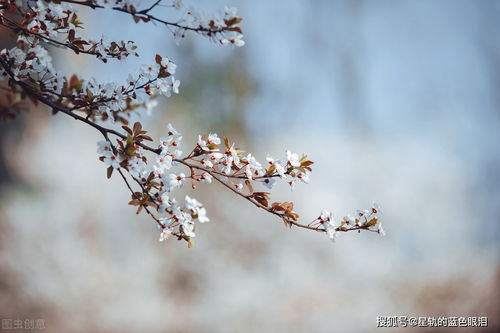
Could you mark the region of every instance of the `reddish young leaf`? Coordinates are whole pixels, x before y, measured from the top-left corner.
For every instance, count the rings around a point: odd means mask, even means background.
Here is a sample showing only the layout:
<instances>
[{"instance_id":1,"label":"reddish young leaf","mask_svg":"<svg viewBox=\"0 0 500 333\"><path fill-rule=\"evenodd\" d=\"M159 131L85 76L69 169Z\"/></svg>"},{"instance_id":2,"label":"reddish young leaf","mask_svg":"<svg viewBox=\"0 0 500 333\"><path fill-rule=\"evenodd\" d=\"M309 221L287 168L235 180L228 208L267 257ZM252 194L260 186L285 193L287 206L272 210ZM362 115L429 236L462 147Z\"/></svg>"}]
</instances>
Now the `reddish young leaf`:
<instances>
[{"instance_id":1,"label":"reddish young leaf","mask_svg":"<svg viewBox=\"0 0 500 333\"><path fill-rule=\"evenodd\" d=\"M107 169L107 178L110 179L112 175L114 168L111 166L110 165Z\"/></svg>"}]
</instances>

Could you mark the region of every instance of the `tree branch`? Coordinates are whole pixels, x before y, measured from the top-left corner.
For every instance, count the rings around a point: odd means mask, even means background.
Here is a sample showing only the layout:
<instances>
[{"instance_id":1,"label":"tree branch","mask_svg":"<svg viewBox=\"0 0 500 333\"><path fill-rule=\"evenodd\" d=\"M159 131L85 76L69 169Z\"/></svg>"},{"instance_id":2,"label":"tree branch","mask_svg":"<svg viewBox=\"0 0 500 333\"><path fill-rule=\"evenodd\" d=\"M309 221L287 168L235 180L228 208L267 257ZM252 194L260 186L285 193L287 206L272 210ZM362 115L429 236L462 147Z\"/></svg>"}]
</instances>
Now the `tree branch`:
<instances>
[{"instance_id":1,"label":"tree branch","mask_svg":"<svg viewBox=\"0 0 500 333\"><path fill-rule=\"evenodd\" d=\"M106 128L78 115L71 111L55 103L46 97L37 93L28 85L24 82L16 80L14 75L3 58L0 57L0 63L10 77L12 82L22 88L24 92L46 105L50 107L54 110L59 111L98 130L104 136L109 143L110 141L108 135L112 134L124 140L128 137L112 129ZM187 167L192 171L194 169L208 173L218 182L239 196L247 200L257 207L281 218L285 220L285 216L274 210L270 207L264 205L255 200L249 195L245 195L234 188L219 178L220 173L210 169L197 165L188 162L184 159L174 158L173 161L177 162ZM316 227L311 226L311 223L306 225L286 218L286 223L301 228L321 232L327 231L321 224ZM377 232L368 228L369 226L362 226L354 226L348 229L338 227L334 230L343 232L359 230L365 230ZM161 148L154 148L139 142L136 142L137 145L157 155L161 154ZM155 221L163 228L166 227L149 211L148 207L144 207L147 213L152 216ZM117 169L126 183L130 191L134 194L134 192L120 169Z\"/></svg>"},{"instance_id":2,"label":"tree branch","mask_svg":"<svg viewBox=\"0 0 500 333\"><path fill-rule=\"evenodd\" d=\"M110 9L117 11L128 14L134 17L138 17L153 21L169 26L179 28L183 30L198 32L202 32L214 34L226 32L226 28L216 29L208 29L200 26L196 28L185 26L175 22L170 22L159 18L148 13L152 9L151 7L147 9L143 10L135 11L134 12L123 7L113 7ZM106 7L97 5L89 1L63 0L60 1L63 2L89 7L93 9L101 8L101 9Z\"/></svg>"}]
</instances>

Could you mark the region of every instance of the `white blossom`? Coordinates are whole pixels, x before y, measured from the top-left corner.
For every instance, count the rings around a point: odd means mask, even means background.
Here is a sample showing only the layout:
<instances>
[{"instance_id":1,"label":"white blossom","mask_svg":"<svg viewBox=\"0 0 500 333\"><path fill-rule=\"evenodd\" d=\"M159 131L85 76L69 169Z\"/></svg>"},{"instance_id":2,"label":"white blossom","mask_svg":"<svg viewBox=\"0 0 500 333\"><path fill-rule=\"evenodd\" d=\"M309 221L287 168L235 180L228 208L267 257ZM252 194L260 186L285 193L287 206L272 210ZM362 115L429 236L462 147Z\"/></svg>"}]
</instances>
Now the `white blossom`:
<instances>
[{"instance_id":1,"label":"white blossom","mask_svg":"<svg viewBox=\"0 0 500 333\"><path fill-rule=\"evenodd\" d=\"M114 169L118 169L120 166L120 164L121 160L119 156L111 155L107 156L106 155L103 161L106 165L113 167Z\"/></svg>"},{"instance_id":2,"label":"white blossom","mask_svg":"<svg viewBox=\"0 0 500 333\"><path fill-rule=\"evenodd\" d=\"M299 158L298 154L294 153L293 153L289 150L287 150L286 153L286 157L287 161L291 166L295 167L299 167L300 165Z\"/></svg>"},{"instance_id":3,"label":"white blossom","mask_svg":"<svg viewBox=\"0 0 500 333\"><path fill-rule=\"evenodd\" d=\"M170 173L167 178L165 184L169 189L178 188L182 187L182 184L183 186L185 176L184 173L180 173L177 175L173 173Z\"/></svg>"},{"instance_id":4,"label":"white blossom","mask_svg":"<svg viewBox=\"0 0 500 333\"><path fill-rule=\"evenodd\" d=\"M188 209L195 211L197 208L202 207L202 204L194 198L192 198L187 195L185 197L185 207Z\"/></svg>"},{"instance_id":5,"label":"white blossom","mask_svg":"<svg viewBox=\"0 0 500 333\"><path fill-rule=\"evenodd\" d=\"M210 221L211 220L207 217L207 213L205 208L202 207L197 209L197 218L200 223L205 223Z\"/></svg>"},{"instance_id":6,"label":"white blossom","mask_svg":"<svg viewBox=\"0 0 500 333\"><path fill-rule=\"evenodd\" d=\"M169 239L173 232L173 229L171 228L166 228L168 227L164 228L163 228L160 234L160 236L159 241L162 242L168 239Z\"/></svg>"},{"instance_id":7,"label":"white blossom","mask_svg":"<svg viewBox=\"0 0 500 333\"><path fill-rule=\"evenodd\" d=\"M150 80L157 78L159 73L160 66L157 64L152 64L148 65L145 65L141 67L140 74L146 78Z\"/></svg>"},{"instance_id":8,"label":"white blossom","mask_svg":"<svg viewBox=\"0 0 500 333\"><path fill-rule=\"evenodd\" d=\"M264 186L265 186L269 189L271 189L276 185L277 181L275 178L267 178L262 182Z\"/></svg>"},{"instance_id":9,"label":"white blossom","mask_svg":"<svg viewBox=\"0 0 500 333\"><path fill-rule=\"evenodd\" d=\"M100 141L98 142L97 143L98 147L97 149L97 153L102 156L109 157L114 154L113 153L111 146L111 144L107 141Z\"/></svg>"}]
</instances>

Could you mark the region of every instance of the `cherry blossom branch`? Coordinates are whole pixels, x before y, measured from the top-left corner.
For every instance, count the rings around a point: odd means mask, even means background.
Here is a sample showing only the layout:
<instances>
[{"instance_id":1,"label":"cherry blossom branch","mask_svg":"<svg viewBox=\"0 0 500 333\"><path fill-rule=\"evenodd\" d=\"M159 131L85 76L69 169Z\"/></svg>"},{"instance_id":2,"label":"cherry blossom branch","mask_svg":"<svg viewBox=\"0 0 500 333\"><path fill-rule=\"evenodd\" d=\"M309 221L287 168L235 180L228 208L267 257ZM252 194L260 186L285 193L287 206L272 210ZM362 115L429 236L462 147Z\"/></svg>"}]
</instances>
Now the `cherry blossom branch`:
<instances>
[{"instance_id":1,"label":"cherry blossom branch","mask_svg":"<svg viewBox=\"0 0 500 333\"><path fill-rule=\"evenodd\" d=\"M215 20L210 20L208 24L204 26L197 17L195 21L199 25L193 26L176 22L167 21L149 13L152 9L159 5L160 1L156 1L153 5L148 8L142 10L138 10L132 6L126 6L122 7L118 6L112 6L110 9L127 14L131 15L134 19L136 23L140 21L147 22L151 21L163 24L168 27L173 27L179 29L179 31L192 31L198 33L202 33L210 37L227 32L236 32L240 34L242 33L242 29L236 25L241 22L241 18L234 15L225 19L225 24L221 25L217 25ZM98 4L90 0L86 1L66 0L61 0L61 2L84 6L94 9L101 9L106 7ZM219 41L223 44L230 43L238 46L242 46L239 36L231 39L222 39ZM193 15L193 12L188 12L187 15Z\"/></svg>"},{"instance_id":2,"label":"cherry blossom branch","mask_svg":"<svg viewBox=\"0 0 500 333\"><path fill-rule=\"evenodd\" d=\"M15 84L19 85L25 92L36 98L42 103L75 119L83 122L93 127L103 134L106 140L111 142L107 134L112 134L122 139L126 139L127 136L112 129L106 128L97 124L66 109L61 107L45 97L37 95L32 89L24 83L14 80ZM192 175L194 169L208 173L221 184L237 195L247 200L257 207L266 211L283 219L283 215L269 207L264 205L253 198L252 195L246 195L236 190L236 189L220 179L219 176L223 174L202 166L196 165L186 161L192 157L188 157L182 159L174 158L173 161L184 165L190 169ZM321 224L315 227L310 224L304 224L291 220L285 220L288 225L293 225L300 228L321 232L326 232L327 230L323 228ZM348 228L338 227L334 230L340 232L366 230L376 232L375 230L371 230L369 225L359 225ZM157 155L161 154L161 148L154 148L140 142L135 144ZM146 206L145 211L163 228L164 226L150 211ZM0 63L13 79L13 75L7 66L4 60L0 59ZM136 193L131 188L128 182L120 169L118 170L132 194ZM265 178L264 175L258 178ZM279 175L271 175L275 177Z\"/></svg>"},{"instance_id":3,"label":"cherry blossom branch","mask_svg":"<svg viewBox=\"0 0 500 333\"><path fill-rule=\"evenodd\" d=\"M9 19L3 15L0 15L0 25L5 27L15 32L22 31L23 33L31 35L44 40L53 45L59 46L70 49L77 54L81 53L95 56L100 54L97 52L88 51L80 48L72 44L61 42L57 40L50 38L39 33L33 32L27 29L20 26L15 22ZM119 55L119 53L107 53L108 56L113 57ZM10 23L10 25L5 23L5 22Z\"/></svg>"},{"instance_id":4,"label":"cherry blossom branch","mask_svg":"<svg viewBox=\"0 0 500 333\"><path fill-rule=\"evenodd\" d=\"M262 209L268 212L281 218L283 218L283 215L277 212L272 210L272 208L264 206L264 205L253 199L251 195L245 195L226 183L216 176L223 173L214 172L213 170L188 163L183 159L174 159L174 161L178 162L186 166L191 169L196 169L201 170L208 173L221 184L223 185L237 195L247 200L257 207ZM309 224L302 224L298 222L292 220L288 220L284 223L291 225L301 228L315 231L320 232L326 232L327 230L319 226L317 227L313 227ZM364 225L366 226L361 225L346 229L341 227L337 227L334 231L343 232L365 230L373 232L377 232L378 231L369 229L370 226ZM274 175L271 177L277 177L280 175ZM265 176L261 176L260 178L265 178Z\"/></svg>"},{"instance_id":5,"label":"cherry blossom branch","mask_svg":"<svg viewBox=\"0 0 500 333\"><path fill-rule=\"evenodd\" d=\"M237 195L247 200L257 207L262 209L281 218L283 216L275 211L272 211L272 209L261 204L252 198L251 195L245 195L226 183L216 176L223 173L216 172L207 168L191 164L185 161L185 159L173 159L173 161L180 163L186 166L191 170L196 169L206 172L209 174L221 184L230 190ZM308 225L302 224L294 221L290 221L289 223L298 227L311 230L322 232L326 232L326 229L315 228Z\"/></svg>"},{"instance_id":6,"label":"cherry blossom branch","mask_svg":"<svg viewBox=\"0 0 500 333\"><path fill-rule=\"evenodd\" d=\"M38 94L35 90L24 82L16 80L15 76L9 67L5 60L0 57L0 64L8 75L9 75L12 83L17 85L22 88L24 92L33 97L40 102L52 108L53 110L61 112L75 119L83 122L93 127L103 134L107 138L108 133L113 134L119 136L123 138L124 136L120 133L114 130L105 128L89 120L74 113L73 112L58 105L49 99L43 96Z\"/></svg>"},{"instance_id":7,"label":"cherry blossom branch","mask_svg":"<svg viewBox=\"0 0 500 333\"><path fill-rule=\"evenodd\" d=\"M187 156L183 156L180 146L182 136L168 123L166 136L161 137L156 148L144 142L153 140L138 121L128 128L128 120L133 112L154 107L154 97L178 92L180 82L173 77L176 65L167 58L156 55L154 64L143 66L137 76L129 76L125 85L98 82L94 79L85 81L74 75L68 78L55 71L44 42L67 48L79 53L92 54L105 62L104 56L120 58L134 50L133 42L106 43L103 38L98 42L82 40L75 32L82 27L75 10L63 3L86 6L94 9L108 7L132 15L135 21L155 21L179 29L173 33L183 36L183 31L190 30L218 39L223 44L244 45L240 34L226 40L225 33L242 34L238 25L241 21L235 10L226 8L224 16L207 21L190 11L178 23L166 22L149 13L163 1L158 0L143 10L136 10L133 0L110 0L39 2L21 2L14 0L0 0L0 24L18 34L17 47L0 51L0 79L5 78L8 103L0 103L0 118L11 117L19 102L27 97L33 101L50 107L54 113L60 112L94 128L102 134L105 140L98 142L99 159L107 165L108 179L116 169L131 193L130 205L137 207L137 214L144 209L161 229L160 242L172 236L187 241L190 247L195 236L195 222L204 223L210 221L201 202L187 196L183 206L171 194L188 180L194 190L197 182L210 183L214 180L257 207L280 218L288 228L293 226L326 234L332 241L342 232L365 230L384 234L378 215L382 211L375 203L370 210L358 210L354 216L347 215L337 223L330 212L323 210L318 217L306 224L300 222L292 202L271 202L270 192L254 191L254 185L262 185L270 189L281 179L293 188L298 181L308 183L312 162L304 155L300 156L287 150L284 161L268 156L263 166L251 153L245 153L227 138L222 141L215 133L199 135L197 143ZM100 125L97 120L104 122L110 120L123 123L123 132ZM187 177L184 173L167 173L174 165L182 165L191 172ZM19 13L23 20L14 21L4 15L4 10L8 13ZM139 187L140 191L134 191L125 171ZM145 153L151 153L156 162L151 163ZM172 7L180 8L180 0L174 0ZM62 34L65 40L55 39Z\"/></svg>"}]
</instances>

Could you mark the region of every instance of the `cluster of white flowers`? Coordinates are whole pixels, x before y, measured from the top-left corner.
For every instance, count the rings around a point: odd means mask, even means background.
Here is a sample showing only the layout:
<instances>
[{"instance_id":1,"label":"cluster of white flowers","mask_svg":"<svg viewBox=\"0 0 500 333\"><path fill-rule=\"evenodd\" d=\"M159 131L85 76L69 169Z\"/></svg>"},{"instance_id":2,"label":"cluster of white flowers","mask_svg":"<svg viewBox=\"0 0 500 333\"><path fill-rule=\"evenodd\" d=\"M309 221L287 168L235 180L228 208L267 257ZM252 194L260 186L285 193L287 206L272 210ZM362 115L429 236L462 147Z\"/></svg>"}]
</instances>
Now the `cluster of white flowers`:
<instances>
[{"instance_id":1,"label":"cluster of white flowers","mask_svg":"<svg viewBox=\"0 0 500 333\"><path fill-rule=\"evenodd\" d=\"M255 192L251 183L259 183L271 189L279 178L293 186L297 178L308 183L311 162L305 157L286 150L284 162L267 156L267 164L263 165L250 153L245 153L226 138L222 140L215 132L207 135L199 134L197 143L188 156L182 157L181 143L183 137L170 123L166 127L166 136L160 137L154 163L148 164L144 149L135 142L144 138L145 132L137 122L132 129L125 127L129 135L119 142L119 146L115 148L107 141L98 142L98 153L105 164L113 169L124 168L141 187L148 190L142 192L142 202L133 196L132 204L154 207L158 214L165 215L160 218L161 240L165 240L170 235L174 233L190 239L195 236L194 221L208 222L205 208L194 198L186 197L184 207L180 206L174 195L175 190L182 187L189 180L192 187L196 188L195 182L212 183L214 178L241 193L246 183L250 196L254 195L257 203L261 192ZM191 174L175 173L170 170L178 164L190 168Z\"/></svg>"},{"instance_id":2,"label":"cluster of white flowers","mask_svg":"<svg viewBox=\"0 0 500 333\"><path fill-rule=\"evenodd\" d=\"M173 234L176 227L179 228L180 233L191 239L196 236L195 231L196 230L195 221L202 223L210 222L210 220L206 215L206 210L199 201L186 195L185 198L185 203L183 207L180 206L175 199L169 200L168 208L171 212L171 216L163 218L160 220L164 227L161 227L160 237L159 241L163 241L167 239Z\"/></svg>"},{"instance_id":3,"label":"cluster of white flowers","mask_svg":"<svg viewBox=\"0 0 500 333\"><path fill-rule=\"evenodd\" d=\"M25 37L21 36L18 39L18 46L8 49L4 49L0 51L0 56L10 63L10 70L13 75L13 79L20 81L20 80L31 79L39 82L40 89L49 89L54 91L60 93L64 82L64 78L54 70L51 57L46 49L37 43L28 41ZM2 77L7 77L7 72L4 68L0 68L0 73Z\"/></svg>"},{"instance_id":4,"label":"cluster of white flowers","mask_svg":"<svg viewBox=\"0 0 500 333\"><path fill-rule=\"evenodd\" d=\"M382 226L382 223L379 218L379 214L384 213L379 204L373 203L371 210L363 209L365 210L357 209L355 216L348 215L343 217L339 222L335 220L333 214L327 210L322 210L320 215L311 225L315 223L321 225L332 242L334 242L341 232L352 230L359 230L363 229L378 233L385 237L385 231Z\"/></svg>"},{"instance_id":5,"label":"cluster of white flowers","mask_svg":"<svg viewBox=\"0 0 500 333\"><path fill-rule=\"evenodd\" d=\"M136 46L133 41L108 41L104 37L97 40L84 40L78 31L84 27L79 20L76 9L66 4L47 3L44 1L36 1L35 5L30 7L29 15L23 25L17 25L25 34L25 35L33 40L39 39L71 48L76 52L81 52L93 55L104 62L109 58L116 58L122 60L132 54L137 55L135 52ZM15 24L12 20L6 19L10 24ZM26 1L23 5L27 6L30 1Z\"/></svg>"},{"instance_id":6,"label":"cluster of white flowers","mask_svg":"<svg viewBox=\"0 0 500 333\"><path fill-rule=\"evenodd\" d=\"M28 19L24 20L24 28L20 23L16 23L2 16L3 22L14 29L20 28L22 33L18 37L16 46L10 49L4 49L0 51L0 56L8 66L13 79L31 87L33 91L38 92L45 96L63 98L65 105L74 107L86 112L88 117L94 120L114 120L126 121L133 114L140 113L142 109L149 113L156 103L151 97L158 95L164 95L168 97L173 93L178 93L180 82L173 76L177 66L168 58L157 55L154 63L150 65L144 65L137 76L128 75L126 84L121 85L114 82L101 83L94 79L87 81L79 79L75 76L68 78L55 70L52 64L52 59L45 45L47 38L54 38L49 41L60 41L61 45L95 55L104 61L106 56L119 59L128 56L135 48L134 42L106 42L103 37L97 42L81 40L75 32L81 25L74 9L68 5L62 4L47 3L43 1L38 1L27 9ZM7 77L7 71L1 66L0 71L0 77ZM29 2L23 2L20 8L25 8Z\"/></svg>"},{"instance_id":7,"label":"cluster of white flowers","mask_svg":"<svg viewBox=\"0 0 500 333\"><path fill-rule=\"evenodd\" d=\"M245 44L241 28L237 25L243 20L237 14L237 9L233 7L225 7L222 12L208 18L191 6L177 22L167 22L150 14L150 11L155 7L160 5L169 6L179 10L184 6L181 0L165 1L160 1L147 10L137 10L142 1L134 0L95 0L92 5L94 6L119 10L133 15L136 22L142 20L146 22L152 20L172 27L174 39L179 40L185 37L186 31L195 31L200 34L216 41L223 45L233 45L237 47L241 47ZM72 10L70 6L60 7L50 3L47 9L51 14L55 10L65 15L65 9ZM101 54L109 53L109 49L105 47L101 47Z\"/></svg>"},{"instance_id":8,"label":"cluster of white flowers","mask_svg":"<svg viewBox=\"0 0 500 333\"><path fill-rule=\"evenodd\" d=\"M33 1L0 0L0 13L2 17L0 23L18 33L17 47L0 51L0 55L8 65L14 79L31 86L33 91L39 91L42 95L52 97L62 97L64 105L87 112L87 117L93 120L108 120L126 122L132 114L137 114L144 110L149 114L157 103L152 97L163 95L169 97L173 93L179 93L180 81L173 76L177 66L168 58L157 55L155 63L143 66L137 76L128 76L126 84L121 85L114 82L100 83L94 79L83 81L75 76L68 78L56 71L52 64L52 59L46 48L46 44L56 44L80 53L90 54L105 62L110 58L123 59L131 54L135 54L136 46L132 41L108 41L103 37L97 40L84 40L78 31L83 28L83 24L79 19L75 4L84 6L113 8L144 19L157 21L175 28L174 35L184 34L185 31L191 30L218 40L223 44L230 43L239 46L243 45L241 38L241 29L237 26L241 19L236 14L236 10L226 8L223 14L212 19L205 19L193 9L188 10L180 21L172 23L166 22L148 14L149 10L143 11L136 9L142 2L129 0L98 0L88 3ZM26 18L20 22L2 14L13 6L15 11L24 12ZM182 6L182 1L177 0L166 3L179 10ZM8 73L1 67L0 78L6 78ZM155 6L162 4L160 0Z\"/></svg>"},{"instance_id":9,"label":"cluster of white flowers","mask_svg":"<svg viewBox=\"0 0 500 333\"><path fill-rule=\"evenodd\" d=\"M174 39L178 40L185 37L186 30L195 30L207 37L216 40L222 45L233 45L237 47L241 47L245 45L241 28L237 25L243 20L237 14L237 9L233 7L228 7L226 6L221 14L217 14L213 17L209 18L205 18L203 14L191 7L176 24L177 27L174 31ZM179 3L174 1L174 5L176 8L180 8Z\"/></svg>"},{"instance_id":10,"label":"cluster of white flowers","mask_svg":"<svg viewBox=\"0 0 500 333\"><path fill-rule=\"evenodd\" d=\"M186 196L184 206L180 206L174 196L173 191L183 186L186 181L191 181L192 187L196 189L195 182L211 183L214 178L240 194L247 185L248 194L241 194L258 206L281 217L287 226L295 225L323 232L333 241L343 232L364 230L386 235L378 216L383 212L379 205L374 203L370 210L358 210L354 216L348 215L336 222L331 212L323 210L318 218L305 226L297 223L298 215L293 210L293 203L287 202L269 204L268 193L254 191L253 183L259 183L271 189L278 179L286 181L292 188L297 179L308 184L312 163L307 158L287 150L283 162L268 156L266 165L261 164L251 153L245 153L226 138L222 140L215 132L207 135L199 134L196 145L189 155L182 157L180 146L183 136L168 123L166 136L160 138L156 161L150 169L145 162L144 150L140 146L136 146L133 154L127 154L127 146L121 145L121 155L115 154L111 145L106 142L98 142L98 151L104 163L113 168L124 168L145 188L151 189L145 194L148 199L141 204L154 206L158 213L168 215L161 218L161 233L160 240L164 240L173 234L190 240L195 234L195 221L202 223L209 221L205 209L196 199ZM180 165L190 168L191 174L169 172L173 166ZM139 160L141 165L141 172L134 171L133 166ZM130 129L129 133L136 135L142 134L140 126L134 132Z\"/></svg>"},{"instance_id":11,"label":"cluster of white flowers","mask_svg":"<svg viewBox=\"0 0 500 333\"><path fill-rule=\"evenodd\" d=\"M157 56L160 63L141 67L140 73L135 76L129 75L125 84L121 85L115 82L101 83L94 78L87 81L80 80L75 76L69 79L65 77L54 69L51 58L46 49L35 41L29 41L20 35L18 46L0 51L0 55L6 62L11 63L9 67L16 81L38 82L32 87L39 90L43 95L54 96L63 96L72 105L87 109L88 115L94 118L98 117L102 120L109 119L113 121L117 118L124 119L129 119L132 114L136 114L145 109L149 114L156 104L150 97L163 94L169 98L172 92L178 93L180 82L174 76L176 65L168 59ZM5 77L8 73L2 68L0 72L0 76Z\"/></svg>"},{"instance_id":12,"label":"cluster of white flowers","mask_svg":"<svg viewBox=\"0 0 500 333\"><path fill-rule=\"evenodd\" d=\"M267 165L262 164L250 153L245 155L242 150L236 148L233 142L230 146L227 141L225 149L220 149L221 140L217 134L212 133L207 136L199 135L197 146L197 155L189 158L212 170L217 174L221 175L221 179L226 182L230 182L239 192L243 187L243 181L257 181L271 190L277 182L277 178L284 180L293 188L297 179L299 179L305 183L309 182L310 165L312 164L304 154L300 159L298 154L287 151L284 161L278 160L270 156L266 157Z\"/></svg>"},{"instance_id":13,"label":"cluster of white flowers","mask_svg":"<svg viewBox=\"0 0 500 333\"><path fill-rule=\"evenodd\" d=\"M163 225L160 229L160 241L163 241L169 238L174 232L177 227L182 235L189 238L190 242L196 235L196 230L195 221L202 223L209 222L210 220L206 215L206 210L199 201L186 195L185 198L185 202L183 206L180 205L175 198L168 200L168 204L166 209L170 211L170 216L159 219Z\"/></svg>"},{"instance_id":14,"label":"cluster of white flowers","mask_svg":"<svg viewBox=\"0 0 500 333\"><path fill-rule=\"evenodd\" d=\"M179 148L182 136L168 123L166 136L161 137L156 162L150 166L145 162L144 149L134 144L128 146L120 145L119 149L113 147L109 141L102 141L98 142L97 152L104 163L114 169L122 168L128 171L132 178L142 186L150 189L145 193L147 204L155 208L158 214L164 215L159 219L161 232L160 240L163 241L178 230L177 234L189 240L195 236L195 221L202 223L210 221L206 214L206 210L200 202L186 195L184 207L180 205L173 194L174 190L182 187L187 177L184 173L172 173L168 171L177 164L176 160L181 156L182 152ZM142 133L138 126L129 131L134 135L139 137ZM140 205L138 201L133 200L131 204ZM133 152L130 152L130 147L133 147ZM137 200L134 194L133 199ZM204 178L206 183L208 178Z\"/></svg>"},{"instance_id":15,"label":"cluster of white flowers","mask_svg":"<svg viewBox=\"0 0 500 333\"><path fill-rule=\"evenodd\" d=\"M167 58L163 58L157 54L157 63L142 66L138 75L135 76L129 75L125 84L121 85L113 82L102 84L93 79L87 82L83 82L82 96L73 95L73 101L78 100L90 103L98 104L97 114L103 116L105 113L109 119L115 121L117 115L128 120L132 114L137 114L144 109L150 114L151 110L156 106L156 102L150 98L153 96L162 95L170 97L172 92L179 94L179 90L180 81L176 79L173 75L177 66Z\"/></svg>"}]
</instances>

